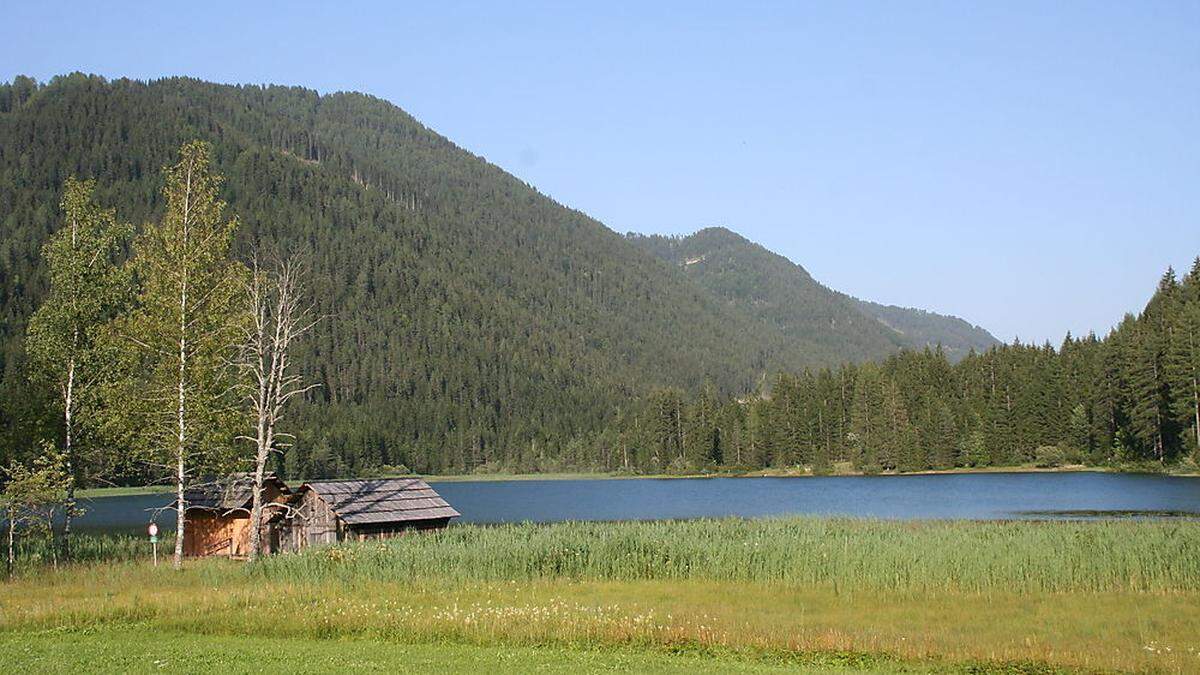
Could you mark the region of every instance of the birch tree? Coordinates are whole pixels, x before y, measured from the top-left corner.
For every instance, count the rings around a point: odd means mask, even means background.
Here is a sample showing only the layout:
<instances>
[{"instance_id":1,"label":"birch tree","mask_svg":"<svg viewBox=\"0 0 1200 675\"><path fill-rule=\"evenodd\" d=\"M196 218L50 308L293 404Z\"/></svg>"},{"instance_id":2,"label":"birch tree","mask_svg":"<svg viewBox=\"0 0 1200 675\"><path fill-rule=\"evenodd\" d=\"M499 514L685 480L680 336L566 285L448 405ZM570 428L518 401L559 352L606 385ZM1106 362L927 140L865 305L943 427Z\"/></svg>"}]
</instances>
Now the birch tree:
<instances>
[{"instance_id":1,"label":"birch tree","mask_svg":"<svg viewBox=\"0 0 1200 675\"><path fill-rule=\"evenodd\" d=\"M30 319L26 344L33 380L53 388L62 419L60 450L64 465L65 497L62 547L64 559L70 560L72 519L76 512L75 494L80 478L99 471L103 444L88 443L87 433L98 428L96 402L101 378L108 372L108 364L98 343L99 333L124 302L129 286L129 277L115 261L131 233L131 227L117 222L114 211L102 209L93 201L94 183L71 178L66 181L61 205L65 219L64 225L43 248L51 289L44 303Z\"/></svg>"},{"instance_id":2,"label":"birch tree","mask_svg":"<svg viewBox=\"0 0 1200 675\"><path fill-rule=\"evenodd\" d=\"M237 221L223 218L225 204L216 197L220 179L210 168L210 145L197 141L182 146L178 162L165 170L166 211L160 222L148 224L136 240L131 265L140 285L133 310L117 320L112 332L128 344L129 374L112 405L123 417L131 439L149 465L166 471L174 485L177 524L173 566L181 567L185 534L186 490L203 475L227 469L232 458L233 440L240 422L234 361L244 311L242 290L246 268L230 259L229 252Z\"/></svg>"},{"instance_id":3,"label":"birch tree","mask_svg":"<svg viewBox=\"0 0 1200 675\"><path fill-rule=\"evenodd\" d=\"M0 508L7 526L7 547L6 564L7 576L11 578L15 571L17 531L27 534L40 531L52 539L52 525L55 506L64 503L68 479L64 459L52 446L29 464L14 464L0 471L5 477L4 489L0 491ZM51 541L51 556L54 549Z\"/></svg>"},{"instance_id":4,"label":"birch tree","mask_svg":"<svg viewBox=\"0 0 1200 675\"><path fill-rule=\"evenodd\" d=\"M253 443L254 448L251 522L250 561L256 560L261 550L261 523L263 504L263 484L266 466L272 452L283 452L284 440L291 437L279 429L286 405L293 397L301 396L317 384L305 385L302 376L292 369L292 349L295 342L315 324L311 306L304 297L300 268L295 259L279 261L269 273L262 270L256 256L250 278L246 285L246 305L250 313L245 323L239 362L244 378L243 382L254 426L254 434L241 437Z\"/></svg>"}]
</instances>

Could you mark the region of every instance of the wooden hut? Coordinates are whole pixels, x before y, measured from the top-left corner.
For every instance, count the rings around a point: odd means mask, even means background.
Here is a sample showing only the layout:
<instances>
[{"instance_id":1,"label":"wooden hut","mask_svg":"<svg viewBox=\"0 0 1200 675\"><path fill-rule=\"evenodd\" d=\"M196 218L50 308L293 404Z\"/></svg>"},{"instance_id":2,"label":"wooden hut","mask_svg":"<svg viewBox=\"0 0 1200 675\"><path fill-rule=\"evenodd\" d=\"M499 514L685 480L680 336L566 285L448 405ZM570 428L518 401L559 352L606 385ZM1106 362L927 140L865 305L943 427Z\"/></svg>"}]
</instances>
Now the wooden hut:
<instances>
[{"instance_id":1,"label":"wooden hut","mask_svg":"<svg viewBox=\"0 0 1200 675\"><path fill-rule=\"evenodd\" d=\"M287 544L294 548L338 542L392 537L412 531L442 528L460 514L423 480L416 478L341 480L304 483L294 505L295 515L291 519L291 532L286 536Z\"/></svg>"},{"instance_id":2,"label":"wooden hut","mask_svg":"<svg viewBox=\"0 0 1200 675\"><path fill-rule=\"evenodd\" d=\"M185 492L187 525L185 529L183 551L185 556L225 556L233 558L243 558L249 554L251 529L250 519L253 494L253 477L248 474L236 474L225 478L204 483ZM286 505L291 495L285 483L273 474L269 474L264 478L263 513L260 524L263 553L269 553L280 550L280 536L284 533L288 509Z\"/></svg>"}]
</instances>

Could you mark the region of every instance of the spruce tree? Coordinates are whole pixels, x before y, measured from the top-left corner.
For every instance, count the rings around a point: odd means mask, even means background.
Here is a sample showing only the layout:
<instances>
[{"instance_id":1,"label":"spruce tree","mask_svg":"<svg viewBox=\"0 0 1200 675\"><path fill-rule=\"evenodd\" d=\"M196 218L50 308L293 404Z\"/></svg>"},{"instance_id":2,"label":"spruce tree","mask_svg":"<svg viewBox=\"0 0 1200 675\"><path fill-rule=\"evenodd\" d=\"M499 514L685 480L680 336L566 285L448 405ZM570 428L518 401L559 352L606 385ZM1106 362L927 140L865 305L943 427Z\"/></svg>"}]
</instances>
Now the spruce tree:
<instances>
[{"instance_id":1,"label":"spruce tree","mask_svg":"<svg viewBox=\"0 0 1200 675\"><path fill-rule=\"evenodd\" d=\"M1173 339L1171 343L1166 366L1172 395L1172 411L1181 426L1189 430L1187 434L1191 452L1200 454L1200 257L1198 257L1189 273L1180 284L1173 327Z\"/></svg>"},{"instance_id":2,"label":"spruce tree","mask_svg":"<svg viewBox=\"0 0 1200 675\"><path fill-rule=\"evenodd\" d=\"M1174 312L1178 287L1173 270L1168 269L1160 281L1158 289L1142 316L1136 321L1131 343L1132 348L1128 381L1132 403L1129 414L1131 429L1139 444L1149 452L1151 457L1162 463L1165 459L1166 453L1173 440L1173 417L1170 411L1170 384L1167 376L1166 357L1171 348Z\"/></svg>"},{"instance_id":3,"label":"spruce tree","mask_svg":"<svg viewBox=\"0 0 1200 675\"><path fill-rule=\"evenodd\" d=\"M853 462L860 471L874 473L880 471L882 450L885 442L886 422L883 399L884 387L883 376L876 364L868 363L859 368L852 404L850 442L854 452Z\"/></svg>"}]
</instances>

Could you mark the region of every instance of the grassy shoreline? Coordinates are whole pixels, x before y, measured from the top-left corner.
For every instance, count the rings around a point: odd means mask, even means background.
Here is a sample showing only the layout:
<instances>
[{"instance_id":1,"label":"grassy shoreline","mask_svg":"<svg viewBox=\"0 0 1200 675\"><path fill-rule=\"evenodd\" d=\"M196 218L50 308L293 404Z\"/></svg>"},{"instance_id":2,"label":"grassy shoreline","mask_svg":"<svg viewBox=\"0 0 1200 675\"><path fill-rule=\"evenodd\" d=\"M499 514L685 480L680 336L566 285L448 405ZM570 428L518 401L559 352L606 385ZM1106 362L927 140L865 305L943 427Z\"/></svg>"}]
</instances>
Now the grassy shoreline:
<instances>
[{"instance_id":1,"label":"grassy shoreline","mask_svg":"<svg viewBox=\"0 0 1200 675\"><path fill-rule=\"evenodd\" d=\"M1050 468L1027 465L1000 467L962 468L899 473L866 474L861 472L845 471L823 474L814 474L806 471L782 469L765 469L746 471L720 471L708 473L674 474L629 474L609 472L496 473L471 474L421 475L431 483L448 482L468 482L566 480L672 479L777 477L796 478L862 476L907 476L1018 473L1153 473L1159 475L1190 477L1200 476L1200 472L1190 469L1149 470L1145 467L1124 468L1075 465ZM76 493L81 498L88 498L168 493L175 489L169 485L87 488ZM403 477L389 474L379 477ZM292 485L299 485L300 481L292 481Z\"/></svg>"},{"instance_id":2,"label":"grassy shoreline","mask_svg":"<svg viewBox=\"0 0 1200 675\"><path fill-rule=\"evenodd\" d=\"M1189 672L1200 666L1200 523L1130 522L903 522L789 517L785 519L467 527L382 542L348 544L266 559L253 567L222 560L189 560L182 573L138 559L25 572L13 582L0 583L0 645L31 645L17 657L37 671L51 663L64 672L88 659L122 670L153 670L154 645L182 636L169 662L225 663L235 671L255 670L251 662L221 661L220 653L253 644L272 649L304 644L316 663L336 664L337 654L379 652L378 669L398 669L434 656L465 671L509 653L513 669L631 670L653 672L802 669L811 670L1055 672L1072 669Z\"/></svg>"}]
</instances>

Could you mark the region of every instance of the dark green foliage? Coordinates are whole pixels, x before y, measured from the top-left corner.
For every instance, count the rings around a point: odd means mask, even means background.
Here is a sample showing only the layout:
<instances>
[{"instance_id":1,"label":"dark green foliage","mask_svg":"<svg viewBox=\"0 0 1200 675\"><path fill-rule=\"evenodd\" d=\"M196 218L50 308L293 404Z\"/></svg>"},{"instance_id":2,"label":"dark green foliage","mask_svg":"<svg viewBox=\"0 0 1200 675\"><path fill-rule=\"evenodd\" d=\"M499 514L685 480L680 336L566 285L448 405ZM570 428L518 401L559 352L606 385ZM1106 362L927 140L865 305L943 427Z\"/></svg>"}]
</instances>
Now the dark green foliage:
<instances>
[{"instance_id":1,"label":"dark green foliage","mask_svg":"<svg viewBox=\"0 0 1200 675\"><path fill-rule=\"evenodd\" d=\"M241 221L234 253L244 259L253 247L301 254L311 270L307 284L323 318L297 354L305 380L322 385L294 408L296 443L281 469L292 478L370 473L396 466L429 473L493 470L693 471L721 467L808 467L821 472L849 464L870 471L1031 463L1039 446L1059 445L1092 463L1153 459L1168 462L1195 451L1200 363L1200 274L1195 271L1104 340L1068 338L1059 349L1019 345L991 348L990 336L945 318L862 303L818 285L802 269L724 230L707 230L685 239L623 238L437 135L391 104L361 94L320 95L301 88L214 85L181 77L147 83L71 74L43 86L21 77L0 92L0 462L59 435L47 390L29 385L23 338L28 318L47 295L47 280L38 250L62 222L56 207L66 178L96 179L96 201L126 222L145 223L162 217L161 169L180 145L196 138L212 143L214 169L225 177L220 196ZM887 357L881 364L834 366Z\"/></svg>"},{"instance_id":2,"label":"dark green foliage","mask_svg":"<svg viewBox=\"0 0 1200 675\"><path fill-rule=\"evenodd\" d=\"M799 469L822 473L833 465L868 473L1030 464L1047 467L1084 463L1093 465L1167 463L1200 459L1196 440L1200 371L1196 347L1200 329L1200 264L1180 282L1169 272L1140 316L1129 315L1106 339L1067 337L1060 348L1015 344L999 346L952 364L942 350L905 351L877 363L780 375L767 393L723 405L721 459L688 453L683 470L704 470L718 464ZM640 417L656 428L667 424L702 430L713 404L706 392L689 401L673 397L670 408L661 406L661 396L646 399ZM640 437L627 428L616 437L636 448ZM639 467L650 472L662 468L652 464Z\"/></svg>"},{"instance_id":3,"label":"dark green foliage","mask_svg":"<svg viewBox=\"0 0 1200 675\"><path fill-rule=\"evenodd\" d=\"M155 222L163 214L161 171L181 144L197 139L212 143L214 169L225 177L220 196L240 222L234 254L244 259L252 248L298 252L311 266L309 286L324 320L300 348L305 380L322 385L295 412L299 440L286 468L304 476L364 473L399 464L423 472L471 471L478 468L549 469L580 456L580 441L613 425L626 401L662 386L695 393L709 380L716 396L729 397L751 391L765 374L883 356L897 347L880 325L860 315L853 319L874 337L805 336L732 305L587 216L555 203L522 182L448 142L390 103L359 94L321 95L301 88L214 85L183 77L142 83L74 74L40 85L24 77L0 88L0 384L1 453L20 452L54 432L55 421L27 381L22 340L28 318L47 295L47 279L37 251L61 222L56 206L66 178L96 179L96 201L131 223ZM721 440L708 422L682 453L696 461L714 461ZM664 465L680 458L680 448L662 448Z\"/></svg>"}]
</instances>

